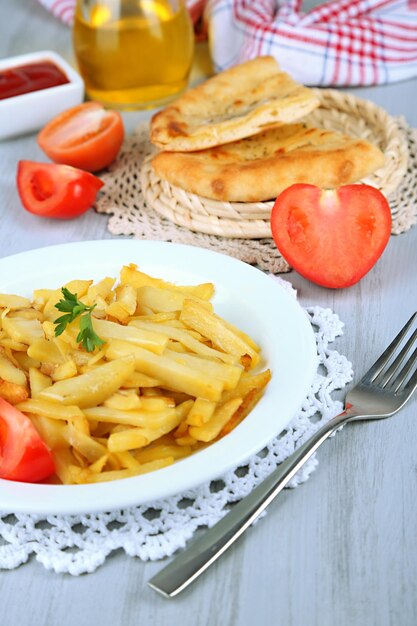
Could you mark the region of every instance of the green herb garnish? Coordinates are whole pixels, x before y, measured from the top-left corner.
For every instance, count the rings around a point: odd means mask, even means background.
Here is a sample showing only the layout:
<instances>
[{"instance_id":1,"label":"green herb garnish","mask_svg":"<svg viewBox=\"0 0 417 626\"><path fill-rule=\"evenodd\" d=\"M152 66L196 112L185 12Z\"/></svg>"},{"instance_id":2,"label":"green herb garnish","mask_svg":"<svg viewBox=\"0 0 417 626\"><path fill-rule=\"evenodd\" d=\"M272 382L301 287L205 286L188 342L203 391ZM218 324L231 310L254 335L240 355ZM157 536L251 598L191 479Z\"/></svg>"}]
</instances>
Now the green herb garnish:
<instances>
[{"instance_id":1,"label":"green herb garnish","mask_svg":"<svg viewBox=\"0 0 417 626\"><path fill-rule=\"evenodd\" d=\"M60 311L66 313L56 319L54 323L56 325L55 332L55 336L61 335L69 324L80 316L80 330L77 336L76 341L80 343L87 352L92 352L96 347L98 348L105 343L95 332L92 325L91 314L96 305L88 306L79 301L77 295L70 292L67 288L63 287L61 291L64 297L54 306Z\"/></svg>"}]
</instances>

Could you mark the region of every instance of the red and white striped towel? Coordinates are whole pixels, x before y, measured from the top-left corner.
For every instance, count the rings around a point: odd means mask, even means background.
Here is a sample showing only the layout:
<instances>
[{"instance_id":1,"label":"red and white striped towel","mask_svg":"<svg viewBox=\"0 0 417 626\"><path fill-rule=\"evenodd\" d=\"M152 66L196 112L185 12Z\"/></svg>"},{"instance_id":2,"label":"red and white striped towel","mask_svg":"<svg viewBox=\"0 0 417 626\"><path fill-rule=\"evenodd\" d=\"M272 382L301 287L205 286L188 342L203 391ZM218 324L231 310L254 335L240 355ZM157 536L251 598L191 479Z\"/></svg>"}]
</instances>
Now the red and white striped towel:
<instances>
[{"instance_id":1,"label":"red and white striped towel","mask_svg":"<svg viewBox=\"0 0 417 626\"><path fill-rule=\"evenodd\" d=\"M337 0L328 2L304 13L301 0L209 0L207 12L212 60L217 71L251 58L267 54L273 55L285 70L302 83L310 85L336 85L341 86L382 84L406 79L417 75L417 0Z\"/></svg>"},{"instance_id":2,"label":"red and white striped towel","mask_svg":"<svg viewBox=\"0 0 417 626\"><path fill-rule=\"evenodd\" d=\"M302 0L199 0L186 0L195 23L203 10L210 43L210 51L215 69L219 71L260 55L273 55L284 69L300 82L309 85L358 86L390 83L417 76L417 0L331 0L306 12L302 11ZM72 19L74 0L39 0L68 24Z\"/></svg>"}]
</instances>

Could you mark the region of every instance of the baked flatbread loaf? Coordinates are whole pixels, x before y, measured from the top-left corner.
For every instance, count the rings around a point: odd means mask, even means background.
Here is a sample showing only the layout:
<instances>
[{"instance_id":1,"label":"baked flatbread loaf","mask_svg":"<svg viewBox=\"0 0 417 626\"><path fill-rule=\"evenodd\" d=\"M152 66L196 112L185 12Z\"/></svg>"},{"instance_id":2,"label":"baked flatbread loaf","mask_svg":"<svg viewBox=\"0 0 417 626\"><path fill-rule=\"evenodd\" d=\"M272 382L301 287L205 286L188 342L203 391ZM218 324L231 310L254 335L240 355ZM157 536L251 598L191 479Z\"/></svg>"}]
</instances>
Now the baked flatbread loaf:
<instances>
[{"instance_id":1,"label":"baked flatbread loaf","mask_svg":"<svg viewBox=\"0 0 417 626\"><path fill-rule=\"evenodd\" d=\"M273 57L265 56L249 61L222 72L198 86L187 91L174 102L153 117L150 129L150 141L158 147L172 151L193 151L203 149L233 141L256 134L268 127L295 121L312 111L319 105L319 101L313 91L297 83L286 73L280 70L279 65Z\"/></svg>"},{"instance_id":2,"label":"baked flatbread loaf","mask_svg":"<svg viewBox=\"0 0 417 626\"><path fill-rule=\"evenodd\" d=\"M275 199L279 193L294 183L309 183L324 188L332 188L357 181L372 173L384 164L384 155L379 149L365 140L353 138L338 132L309 127L305 124L298 123L281 126L241 140L194 153L160 152L152 160L152 166L157 175L174 185L201 196L221 201L254 202Z\"/></svg>"}]
</instances>

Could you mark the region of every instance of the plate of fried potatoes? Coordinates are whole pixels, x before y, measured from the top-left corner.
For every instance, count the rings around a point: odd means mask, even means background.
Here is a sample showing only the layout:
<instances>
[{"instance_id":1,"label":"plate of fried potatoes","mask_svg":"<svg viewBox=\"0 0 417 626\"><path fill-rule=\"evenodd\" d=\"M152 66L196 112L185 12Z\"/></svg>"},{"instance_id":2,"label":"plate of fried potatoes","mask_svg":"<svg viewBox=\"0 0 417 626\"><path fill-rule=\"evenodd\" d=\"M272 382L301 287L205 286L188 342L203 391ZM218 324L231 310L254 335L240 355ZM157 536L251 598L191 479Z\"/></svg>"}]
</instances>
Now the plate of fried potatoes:
<instances>
[{"instance_id":1,"label":"plate of fried potatoes","mask_svg":"<svg viewBox=\"0 0 417 626\"><path fill-rule=\"evenodd\" d=\"M21 253L0 260L0 375L6 400L27 416L51 451L56 473L40 483L26 483L0 479L0 510L40 514L75 514L108 511L149 502L176 494L218 477L249 459L282 431L303 404L317 367L316 345L309 317L287 290L257 269L228 256L195 247L155 241L115 240L69 243Z\"/></svg>"}]
</instances>

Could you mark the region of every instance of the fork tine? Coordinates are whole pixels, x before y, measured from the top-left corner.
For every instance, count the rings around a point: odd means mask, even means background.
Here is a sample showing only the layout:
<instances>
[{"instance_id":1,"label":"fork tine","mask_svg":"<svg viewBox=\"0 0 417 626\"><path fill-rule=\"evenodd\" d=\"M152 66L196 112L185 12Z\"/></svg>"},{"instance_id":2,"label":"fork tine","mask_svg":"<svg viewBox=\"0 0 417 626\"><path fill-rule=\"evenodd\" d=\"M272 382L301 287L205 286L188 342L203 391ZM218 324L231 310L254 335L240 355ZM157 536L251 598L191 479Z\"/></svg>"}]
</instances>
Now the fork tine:
<instances>
[{"instance_id":1,"label":"fork tine","mask_svg":"<svg viewBox=\"0 0 417 626\"><path fill-rule=\"evenodd\" d=\"M417 312L415 312L386 349L368 371L363 378L362 381L366 383L373 382L382 371L408 332L417 316Z\"/></svg>"},{"instance_id":2,"label":"fork tine","mask_svg":"<svg viewBox=\"0 0 417 626\"><path fill-rule=\"evenodd\" d=\"M407 392L409 398L414 391L417 387L417 368L404 388L404 391Z\"/></svg>"},{"instance_id":3,"label":"fork tine","mask_svg":"<svg viewBox=\"0 0 417 626\"><path fill-rule=\"evenodd\" d=\"M395 387L396 394L406 380L413 368L417 362L417 347L405 366L401 371L399 375L393 384ZM417 370L413 375L412 379L410 379L411 387L413 378L416 378ZM408 385L405 386L408 387Z\"/></svg>"},{"instance_id":4,"label":"fork tine","mask_svg":"<svg viewBox=\"0 0 417 626\"><path fill-rule=\"evenodd\" d=\"M385 373L383 373L383 378L382 385L384 388L388 384L395 374L399 369L403 362L404 362L405 358L415 342L417 335L417 328L409 339L401 351Z\"/></svg>"}]
</instances>

